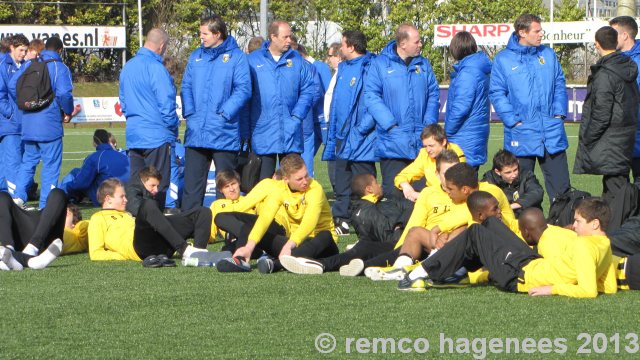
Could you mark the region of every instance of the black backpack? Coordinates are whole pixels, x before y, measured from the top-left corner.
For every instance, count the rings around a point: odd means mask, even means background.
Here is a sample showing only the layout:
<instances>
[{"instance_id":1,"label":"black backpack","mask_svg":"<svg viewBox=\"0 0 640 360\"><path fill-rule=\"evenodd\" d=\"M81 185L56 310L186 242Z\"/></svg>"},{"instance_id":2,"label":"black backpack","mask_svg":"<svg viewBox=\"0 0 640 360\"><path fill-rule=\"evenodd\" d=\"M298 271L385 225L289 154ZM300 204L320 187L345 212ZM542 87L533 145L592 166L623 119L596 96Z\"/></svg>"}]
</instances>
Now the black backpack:
<instances>
[{"instance_id":1,"label":"black backpack","mask_svg":"<svg viewBox=\"0 0 640 360\"><path fill-rule=\"evenodd\" d=\"M253 152L251 146L251 140L246 141L241 143L241 149L238 155L238 165L237 170L240 174L241 181L240 186L242 192L247 193L252 190L254 186L260 181L261 158Z\"/></svg>"},{"instance_id":2,"label":"black backpack","mask_svg":"<svg viewBox=\"0 0 640 360\"><path fill-rule=\"evenodd\" d=\"M24 111L32 112L39 111L49 106L55 96L52 86L47 64L57 60L47 60L45 61L32 61L28 68L24 72L17 81L16 87L17 97L16 101L19 108Z\"/></svg>"},{"instance_id":3,"label":"black backpack","mask_svg":"<svg viewBox=\"0 0 640 360\"><path fill-rule=\"evenodd\" d=\"M574 211L579 202L586 198L591 197L590 193L578 190L574 188L570 188L567 192L556 196L551 205L549 211L547 222L549 224L563 227L572 224L574 220Z\"/></svg>"}]
</instances>

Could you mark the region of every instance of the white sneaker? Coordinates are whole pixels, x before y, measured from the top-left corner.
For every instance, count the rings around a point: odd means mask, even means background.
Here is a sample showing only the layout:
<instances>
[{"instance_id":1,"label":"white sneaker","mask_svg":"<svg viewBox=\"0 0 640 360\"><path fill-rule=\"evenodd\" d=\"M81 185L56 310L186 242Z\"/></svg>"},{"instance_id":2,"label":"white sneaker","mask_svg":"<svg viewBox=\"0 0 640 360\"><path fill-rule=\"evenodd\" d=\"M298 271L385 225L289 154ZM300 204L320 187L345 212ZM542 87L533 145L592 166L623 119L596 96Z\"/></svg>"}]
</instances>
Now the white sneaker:
<instances>
[{"instance_id":1,"label":"white sneaker","mask_svg":"<svg viewBox=\"0 0 640 360\"><path fill-rule=\"evenodd\" d=\"M339 272L341 276L357 276L361 274L364 269L364 264L363 260L359 259L353 259L348 264L341 267L340 266Z\"/></svg>"},{"instance_id":2,"label":"white sneaker","mask_svg":"<svg viewBox=\"0 0 640 360\"><path fill-rule=\"evenodd\" d=\"M24 208L25 203L22 199L18 198L13 198L14 203L19 206L19 207Z\"/></svg>"},{"instance_id":3,"label":"white sneaker","mask_svg":"<svg viewBox=\"0 0 640 360\"><path fill-rule=\"evenodd\" d=\"M382 267L370 267L365 270L365 276L370 279L374 281L399 281L403 279L407 272L404 268Z\"/></svg>"},{"instance_id":4,"label":"white sneaker","mask_svg":"<svg viewBox=\"0 0 640 360\"><path fill-rule=\"evenodd\" d=\"M321 274L324 272L324 268L322 264L316 261L304 258L299 257L295 257L287 255L282 255L279 259L282 266L288 271L297 274Z\"/></svg>"}]
</instances>

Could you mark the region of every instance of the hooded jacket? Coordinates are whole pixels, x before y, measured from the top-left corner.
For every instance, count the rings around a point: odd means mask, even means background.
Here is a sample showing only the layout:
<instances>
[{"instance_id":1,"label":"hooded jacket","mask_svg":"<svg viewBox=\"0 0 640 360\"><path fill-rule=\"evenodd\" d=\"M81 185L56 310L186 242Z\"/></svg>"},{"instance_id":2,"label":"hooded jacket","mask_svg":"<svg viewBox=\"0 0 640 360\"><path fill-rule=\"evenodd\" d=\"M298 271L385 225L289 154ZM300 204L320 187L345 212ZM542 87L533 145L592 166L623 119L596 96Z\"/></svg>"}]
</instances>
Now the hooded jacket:
<instances>
[{"instance_id":1,"label":"hooded jacket","mask_svg":"<svg viewBox=\"0 0 640 360\"><path fill-rule=\"evenodd\" d=\"M537 47L520 45L515 31L511 37L506 48L495 56L491 75L489 97L504 126L504 148L519 157L528 156L544 156L545 150L552 155L567 150L568 142L562 117L566 117L568 104L565 79L561 66L553 50L543 45Z\"/></svg>"},{"instance_id":2,"label":"hooded jacket","mask_svg":"<svg viewBox=\"0 0 640 360\"><path fill-rule=\"evenodd\" d=\"M194 51L189 58L183 78L181 92L183 116L186 120L185 147L209 148L217 150L236 151L240 150L240 111L251 96L251 81L247 59L243 51L239 49L236 41L232 36L228 36L220 45L214 48L207 48L202 46Z\"/></svg>"},{"instance_id":3,"label":"hooded jacket","mask_svg":"<svg viewBox=\"0 0 640 360\"><path fill-rule=\"evenodd\" d=\"M9 83L19 68L13 59L9 54L1 54L0 57L0 137L7 135L21 135L21 127L20 114L14 97L9 93Z\"/></svg>"},{"instance_id":4,"label":"hooded jacket","mask_svg":"<svg viewBox=\"0 0 640 360\"><path fill-rule=\"evenodd\" d=\"M270 42L265 42L262 48L256 50L248 56L252 82L253 92L251 100L251 139L253 151L258 155L292 153L303 153L303 121L311 109L315 93L315 88L312 65L302 58L297 51L290 49L283 53L277 63L269 51Z\"/></svg>"},{"instance_id":5,"label":"hooded jacket","mask_svg":"<svg viewBox=\"0 0 640 360\"><path fill-rule=\"evenodd\" d=\"M638 73L638 67L632 59L618 52L614 52L603 57L595 64L591 66L591 74L588 81L586 98L583 107L583 115L580 127L578 147L574 169L574 174L619 175L625 175L629 173L638 122L638 104L639 98L636 80Z\"/></svg>"},{"instance_id":6,"label":"hooded jacket","mask_svg":"<svg viewBox=\"0 0 640 360\"><path fill-rule=\"evenodd\" d=\"M354 161L365 162L379 161L375 154L376 137L375 126L375 121L366 108L362 94L364 90L364 84L371 61L375 56L367 51L365 54L354 59L343 61L339 64L330 110L329 133L322 160L333 160L337 158Z\"/></svg>"},{"instance_id":7,"label":"hooded jacket","mask_svg":"<svg viewBox=\"0 0 640 360\"><path fill-rule=\"evenodd\" d=\"M154 149L168 143L172 143L176 140L178 133L179 120L176 111L176 91L173 80L163 64L162 57L148 49L143 47L139 49L135 57L128 61L122 70L120 75L119 98L122 110L126 118L126 141L128 149Z\"/></svg>"},{"instance_id":8,"label":"hooded jacket","mask_svg":"<svg viewBox=\"0 0 640 360\"><path fill-rule=\"evenodd\" d=\"M439 87L431 66L428 60L421 56L414 57L407 66L396 52L396 40L392 40L382 51L380 55L373 59L365 82L364 99L367 110L376 121L378 137L376 155L382 158L415 159L422 146L420 138L421 132L425 126L437 122L439 111Z\"/></svg>"},{"instance_id":9,"label":"hooded jacket","mask_svg":"<svg viewBox=\"0 0 640 360\"><path fill-rule=\"evenodd\" d=\"M54 98L50 105L46 108L36 112L27 112L20 110L21 114L22 130L22 139L27 141L48 142L63 138L63 133L62 118L63 114L71 114L74 108L72 92L73 88L71 74L69 69L62 61L61 57L57 52L50 50L43 50L40 55L40 61L55 60L47 64L49 74L52 88L55 94ZM11 95L15 100L17 97L16 88L17 82L21 75L30 66L31 60L24 63L11 79L9 86Z\"/></svg>"},{"instance_id":10,"label":"hooded jacket","mask_svg":"<svg viewBox=\"0 0 640 360\"><path fill-rule=\"evenodd\" d=\"M640 68L640 40L636 40L634 46L628 51L621 53L624 55L629 56ZM639 113L638 126L636 133L636 139L633 154L633 158L636 158L640 157L640 115ZM640 78L636 78L636 82L640 90Z\"/></svg>"},{"instance_id":11,"label":"hooded jacket","mask_svg":"<svg viewBox=\"0 0 640 360\"><path fill-rule=\"evenodd\" d=\"M478 52L464 58L453 66L454 71L451 75L451 82L448 93L446 107L444 128L449 141L460 145L466 157L467 162L473 166L479 166L487 162L487 148L489 132L489 123L490 105L488 96L489 90L489 82L491 70L491 62L484 52Z\"/></svg>"}]
</instances>

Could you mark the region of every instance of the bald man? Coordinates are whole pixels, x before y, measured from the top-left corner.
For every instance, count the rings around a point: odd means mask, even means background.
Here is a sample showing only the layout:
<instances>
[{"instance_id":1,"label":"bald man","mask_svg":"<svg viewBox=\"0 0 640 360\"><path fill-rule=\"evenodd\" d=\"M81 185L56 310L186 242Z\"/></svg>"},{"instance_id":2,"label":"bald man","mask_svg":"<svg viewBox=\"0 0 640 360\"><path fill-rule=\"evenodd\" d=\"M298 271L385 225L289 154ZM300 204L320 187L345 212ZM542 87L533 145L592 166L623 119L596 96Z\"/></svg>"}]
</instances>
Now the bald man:
<instances>
[{"instance_id":1,"label":"bald man","mask_svg":"<svg viewBox=\"0 0 640 360\"><path fill-rule=\"evenodd\" d=\"M130 178L135 179L139 171L146 166L154 166L162 175L158 197L158 204L164 204L167 189L170 181L171 157L171 148L175 143L178 133L179 119L176 112L176 89L172 78L163 64L163 56L166 50L169 39L168 35L163 29L153 28L147 35L144 47L140 48L135 57L126 63L121 72L120 77L119 97L122 110L126 119L126 141L129 149L130 167Z\"/></svg>"},{"instance_id":2,"label":"bald man","mask_svg":"<svg viewBox=\"0 0 640 360\"><path fill-rule=\"evenodd\" d=\"M383 181L383 189L386 197L403 195L394 185L394 177L416 158L422 146L420 135L423 127L437 122L439 109L439 90L437 81L429 61L421 55L422 43L418 30L413 25L401 24L395 34L395 39L388 43L379 56L372 60L364 90L364 102L369 114L376 120L378 137L376 154L380 159L380 164Z\"/></svg>"}]
</instances>

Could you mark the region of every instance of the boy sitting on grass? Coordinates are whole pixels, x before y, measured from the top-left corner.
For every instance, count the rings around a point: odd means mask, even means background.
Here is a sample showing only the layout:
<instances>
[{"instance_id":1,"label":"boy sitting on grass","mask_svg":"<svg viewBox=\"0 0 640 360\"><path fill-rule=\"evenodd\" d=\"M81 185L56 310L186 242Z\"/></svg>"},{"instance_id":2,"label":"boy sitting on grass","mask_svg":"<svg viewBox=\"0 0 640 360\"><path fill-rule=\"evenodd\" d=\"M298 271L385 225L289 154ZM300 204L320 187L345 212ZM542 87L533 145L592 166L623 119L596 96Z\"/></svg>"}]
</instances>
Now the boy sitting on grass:
<instances>
[{"instance_id":1,"label":"boy sitting on grass","mask_svg":"<svg viewBox=\"0 0 640 360\"><path fill-rule=\"evenodd\" d=\"M167 259L176 252L184 259L190 257L194 252L206 251L210 233L211 220L211 211L207 208L201 208L193 215L193 223L190 218L175 216L165 217L154 200L148 199L142 199L137 210L137 215L135 219L126 211L127 201L124 185L120 180L113 178L104 181L99 188L97 197L103 209L91 217L89 228L89 253L91 260L129 260L140 261L145 258L143 265L148 267L175 266L174 261ZM184 239L194 237L194 246L189 245Z\"/></svg>"},{"instance_id":2,"label":"boy sitting on grass","mask_svg":"<svg viewBox=\"0 0 640 360\"><path fill-rule=\"evenodd\" d=\"M500 289L511 292L523 292L535 296L560 295L581 298L595 298L600 291L608 294L617 292L615 271L612 265L612 256L610 242L605 233L610 217L611 212L607 204L600 198L588 198L579 203L575 210L574 228L579 236L573 247L560 256L544 259L528 246L500 221L494 217L490 217L481 224L473 224L457 237L449 242L410 273L400 282L398 288L402 290L424 291L426 286L433 282L442 282L453 275L462 265L471 271L484 267L489 271L491 280Z\"/></svg>"},{"instance_id":3,"label":"boy sitting on grass","mask_svg":"<svg viewBox=\"0 0 640 360\"><path fill-rule=\"evenodd\" d=\"M516 217L519 217L522 210L533 207L540 209L542 204L544 192L533 172L529 171L521 172L517 157L507 150L500 150L494 155L493 162L493 168L485 173L481 180L497 186L504 192Z\"/></svg>"}]
</instances>

